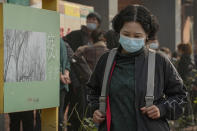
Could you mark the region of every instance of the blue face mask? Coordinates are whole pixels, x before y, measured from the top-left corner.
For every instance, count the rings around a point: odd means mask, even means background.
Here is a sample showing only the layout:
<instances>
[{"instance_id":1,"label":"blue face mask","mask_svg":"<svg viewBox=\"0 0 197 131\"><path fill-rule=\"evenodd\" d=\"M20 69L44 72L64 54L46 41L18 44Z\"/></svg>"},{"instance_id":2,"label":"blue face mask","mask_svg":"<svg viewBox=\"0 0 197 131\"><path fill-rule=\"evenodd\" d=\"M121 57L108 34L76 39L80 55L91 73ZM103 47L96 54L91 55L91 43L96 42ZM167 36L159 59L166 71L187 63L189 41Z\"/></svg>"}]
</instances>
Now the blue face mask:
<instances>
[{"instance_id":1,"label":"blue face mask","mask_svg":"<svg viewBox=\"0 0 197 131\"><path fill-rule=\"evenodd\" d=\"M120 37L119 41L122 47L128 52L129 52L133 53L138 51L144 47L145 43L143 38L141 39L136 38L132 38L121 35L120 36Z\"/></svg>"},{"instance_id":2,"label":"blue face mask","mask_svg":"<svg viewBox=\"0 0 197 131\"><path fill-rule=\"evenodd\" d=\"M87 23L87 28L90 30L95 30L97 27L98 26L94 23Z\"/></svg>"},{"instance_id":3,"label":"blue face mask","mask_svg":"<svg viewBox=\"0 0 197 131\"><path fill-rule=\"evenodd\" d=\"M159 47L160 46L156 43L151 43L149 46L149 48L154 49L158 49Z\"/></svg>"}]
</instances>

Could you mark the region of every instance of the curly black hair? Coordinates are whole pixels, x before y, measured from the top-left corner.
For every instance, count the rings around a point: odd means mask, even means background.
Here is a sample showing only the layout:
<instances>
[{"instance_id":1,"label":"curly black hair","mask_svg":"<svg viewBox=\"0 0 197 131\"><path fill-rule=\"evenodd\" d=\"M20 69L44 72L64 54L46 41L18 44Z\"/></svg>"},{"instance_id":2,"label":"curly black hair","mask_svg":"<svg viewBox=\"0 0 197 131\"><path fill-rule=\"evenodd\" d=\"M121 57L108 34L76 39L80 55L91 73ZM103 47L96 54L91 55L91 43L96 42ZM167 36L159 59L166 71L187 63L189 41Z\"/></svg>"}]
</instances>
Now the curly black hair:
<instances>
[{"instance_id":1,"label":"curly black hair","mask_svg":"<svg viewBox=\"0 0 197 131\"><path fill-rule=\"evenodd\" d=\"M128 6L122 10L113 18L112 23L113 29L118 33L120 33L120 31L123 26L126 22L137 22L141 24L144 30L148 36L147 40L154 39L156 35L156 34L159 29L159 25L157 20L155 16L145 7L141 5L130 5Z\"/></svg>"}]
</instances>

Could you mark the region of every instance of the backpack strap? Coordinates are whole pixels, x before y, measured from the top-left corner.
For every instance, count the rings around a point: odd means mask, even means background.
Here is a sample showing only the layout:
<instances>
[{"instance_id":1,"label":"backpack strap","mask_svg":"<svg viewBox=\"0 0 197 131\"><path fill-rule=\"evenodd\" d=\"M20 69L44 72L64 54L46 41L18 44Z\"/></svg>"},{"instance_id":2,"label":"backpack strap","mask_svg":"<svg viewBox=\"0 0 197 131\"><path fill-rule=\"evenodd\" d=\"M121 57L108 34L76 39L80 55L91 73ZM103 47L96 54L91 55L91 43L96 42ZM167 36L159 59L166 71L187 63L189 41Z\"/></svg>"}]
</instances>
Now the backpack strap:
<instances>
[{"instance_id":1,"label":"backpack strap","mask_svg":"<svg viewBox=\"0 0 197 131\"><path fill-rule=\"evenodd\" d=\"M147 89L145 98L146 106L147 107L151 106L152 104L153 106L154 96L154 85L155 69L155 56L156 52L153 50L149 49L148 60L148 68L147 83Z\"/></svg>"},{"instance_id":2,"label":"backpack strap","mask_svg":"<svg viewBox=\"0 0 197 131\"><path fill-rule=\"evenodd\" d=\"M106 112L106 98L107 98L106 96L108 80L112 65L113 65L113 62L117 52L117 48L115 48L110 51L108 56L106 65L104 74L102 86L101 95L99 99L99 109L104 115Z\"/></svg>"}]
</instances>

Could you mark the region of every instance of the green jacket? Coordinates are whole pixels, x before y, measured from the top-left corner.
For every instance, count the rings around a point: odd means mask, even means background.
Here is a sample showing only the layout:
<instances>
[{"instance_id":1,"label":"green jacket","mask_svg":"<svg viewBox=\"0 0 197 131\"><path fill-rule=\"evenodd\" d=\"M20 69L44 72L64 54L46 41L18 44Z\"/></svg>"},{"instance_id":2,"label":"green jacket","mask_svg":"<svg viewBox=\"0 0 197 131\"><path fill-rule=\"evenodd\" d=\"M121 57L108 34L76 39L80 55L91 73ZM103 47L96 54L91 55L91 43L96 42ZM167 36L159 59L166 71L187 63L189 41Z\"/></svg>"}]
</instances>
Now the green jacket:
<instances>
[{"instance_id":1,"label":"green jacket","mask_svg":"<svg viewBox=\"0 0 197 131\"><path fill-rule=\"evenodd\" d=\"M61 40L60 38L60 73L61 71L63 75L65 70L69 70L70 72L70 63L68 59L67 50L65 43L62 38ZM65 88L68 92L69 90L67 83L66 85L61 82L60 83L60 89Z\"/></svg>"}]
</instances>

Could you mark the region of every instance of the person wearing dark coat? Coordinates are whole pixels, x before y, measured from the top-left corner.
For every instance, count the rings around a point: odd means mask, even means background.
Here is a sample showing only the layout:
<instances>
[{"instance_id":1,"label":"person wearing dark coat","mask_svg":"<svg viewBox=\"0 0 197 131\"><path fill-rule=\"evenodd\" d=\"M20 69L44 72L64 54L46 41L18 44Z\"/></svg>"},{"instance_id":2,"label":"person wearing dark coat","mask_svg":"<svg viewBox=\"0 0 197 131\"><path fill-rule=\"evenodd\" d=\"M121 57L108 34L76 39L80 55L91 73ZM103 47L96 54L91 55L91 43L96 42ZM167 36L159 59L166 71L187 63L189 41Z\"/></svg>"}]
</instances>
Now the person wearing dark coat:
<instances>
[{"instance_id":1,"label":"person wearing dark coat","mask_svg":"<svg viewBox=\"0 0 197 131\"><path fill-rule=\"evenodd\" d=\"M197 72L195 63L193 59L192 58L192 45L188 43L181 43L177 46L178 50L179 55L180 53L180 58L177 62L177 69L184 82L185 85L188 91L188 103L185 107L184 114L186 118L190 116L190 115L194 115L195 122L196 120L197 122L197 106L194 102L197 97L197 75L196 77ZM187 121L188 125L189 123L190 125L191 121ZM189 118L187 119L189 120Z\"/></svg>"},{"instance_id":2,"label":"person wearing dark coat","mask_svg":"<svg viewBox=\"0 0 197 131\"><path fill-rule=\"evenodd\" d=\"M71 68L70 77L72 82L69 87L70 87L70 93L69 91L70 101L68 115L68 116L72 115L71 116L68 121L71 125L67 127L67 130L70 131L75 131L79 129L81 125L78 115L79 114L80 119L83 119L85 116L86 106L85 85L86 83L81 81L81 80L80 72L75 68L72 56L68 56L70 57ZM76 30L63 37L63 40L68 44L67 47L69 46L71 48L68 48L68 53L70 52L71 54L76 51L79 47L86 45L91 45L93 44L91 40L91 33L94 31L99 29L101 24L101 17L98 13L94 12L90 13L89 13L86 20L86 26L82 26L80 30ZM72 112L73 108L77 108L76 109L78 113L77 115L76 111Z\"/></svg>"},{"instance_id":3,"label":"person wearing dark coat","mask_svg":"<svg viewBox=\"0 0 197 131\"><path fill-rule=\"evenodd\" d=\"M86 87L89 88L88 99L89 104L93 106L95 109L93 116L93 121L99 125L99 131L170 131L167 119L171 119L173 120L177 119L181 116L183 111L182 108L186 102L186 91L182 80L170 60L160 52L156 52L155 59L155 72L153 105L147 106L145 99L147 87L148 59L149 50L145 46L147 41L153 37L154 37L158 30L158 24L155 18L148 9L141 5L129 5L113 18L113 27L116 32L120 34L120 38L119 40L120 46L117 51L115 58L112 65L107 85L106 114L103 114L99 109L99 98L101 94L102 85L105 68L109 52L104 54L99 60L91 77Z\"/></svg>"},{"instance_id":4,"label":"person wearing dark coat","mask_svg":"<svg viewBox=\"0 0 197 131\"><path fill-rule=\"evenodd\" d=\"M104 53L108 51L108 48L107 48L104 36L104 32L103 32L99 30L96 30L92 32L91 37L93 44L94 45L89 45L83 46L77 49L77 50L74 55L77 57L82 58L84 58L84 62L85 60L87 64L87 68L89 68L92 74L93 69L94 71L95 66L99 59ZM92 117L92 112L91 107L90 109L87 103L87 99L85 105L86 105L86 109L88 109L86 115L86 117ZM85 87L85 100L87 96L87 90ZM88 78L85 81L86 84L89 79L91 75L91 73Z\"/></svg>"},{"instance_id":5,"label":"person wearing dark coat","mask_svg":"<svg viewBox=\"0 0 197 131\"><path fill-rule=\"evenodd\" d=\"M23 125L22 123L23 127L22 127L24 131L34 131L34 115L33 111L25 111L23 112L9 113L10 123L10 127L9 125L10 131L20 131L20 124L22 120Z\"/></svg>"},{"instance_id":6,"label":"person wearing dark coat","mask_svg":"<svg viewBox=\"0 0 197 131\"><path fill-rule=\"evenodd\" d=\"M93 31L99 29L101 24L101 17L98 13L94 12L90 13L87 17L86 23L87 25L85 26L83 25L80 30L76 30L71 32L65 36L64 35L63 40L67 42L70 46L71 48L74 52L81 46L86 45L90 45L92 44L91 40L91 36L90 36L92 32Z\"/></svg>"},{"instance_id":7,"label":"person wearing dark coat","mask_svg":"<svg viewBox=\"0 0 197 131\"><path fill-rule=\"evenodd\" d=\"M180 54L180 58L178 62L178 66L177 69L180 75L184 81L185 81L193 69L195 69L195 65L193 60L192 59L192 48L191 44L188 44L180 43L177 48L178 48L178 53Z\"/></svg>"}]
</instances>

